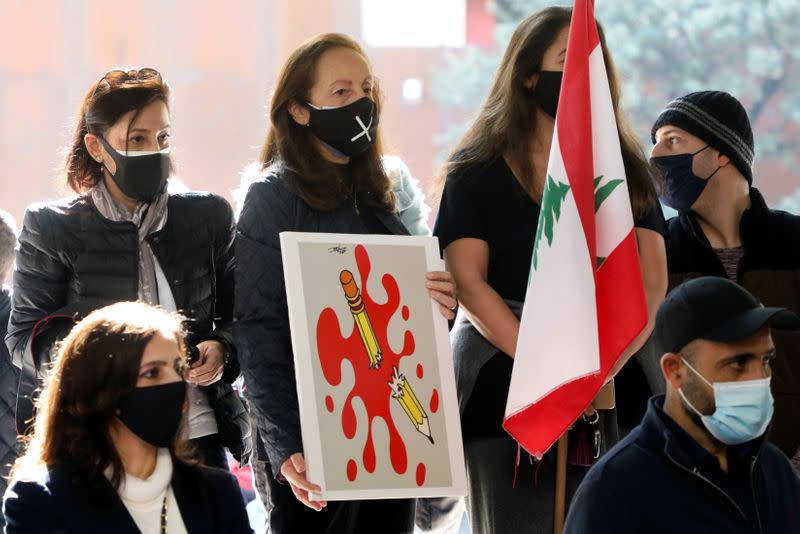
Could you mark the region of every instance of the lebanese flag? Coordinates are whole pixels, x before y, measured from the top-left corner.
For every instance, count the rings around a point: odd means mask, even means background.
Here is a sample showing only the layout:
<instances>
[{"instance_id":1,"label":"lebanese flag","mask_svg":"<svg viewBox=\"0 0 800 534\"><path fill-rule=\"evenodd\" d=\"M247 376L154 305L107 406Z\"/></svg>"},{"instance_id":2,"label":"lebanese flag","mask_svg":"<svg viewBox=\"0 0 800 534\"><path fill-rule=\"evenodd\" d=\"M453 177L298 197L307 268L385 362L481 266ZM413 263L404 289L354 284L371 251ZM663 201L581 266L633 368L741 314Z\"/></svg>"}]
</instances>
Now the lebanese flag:
<instances>
[{"instance_id":1,"label":"lebanese flag","mask_svg":"<svg viewBox=\"0 0 800 534\"><path fill-rule=\"evenodd\" d=\"M584 411L604 384L619 356L647 324L647 311L624 167L606 71L590 0L576 0L572 15L563 78L538 227L503 426L528 452L539 459Z\"/></svg>"}]
</instances>

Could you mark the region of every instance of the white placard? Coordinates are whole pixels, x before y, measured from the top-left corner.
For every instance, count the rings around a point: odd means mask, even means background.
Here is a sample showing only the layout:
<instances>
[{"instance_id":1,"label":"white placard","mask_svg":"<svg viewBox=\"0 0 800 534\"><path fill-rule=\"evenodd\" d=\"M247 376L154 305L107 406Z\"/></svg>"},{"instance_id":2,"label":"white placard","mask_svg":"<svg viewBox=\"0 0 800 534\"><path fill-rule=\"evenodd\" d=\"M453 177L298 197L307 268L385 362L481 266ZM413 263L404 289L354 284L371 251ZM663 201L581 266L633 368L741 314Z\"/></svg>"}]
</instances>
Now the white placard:
<instances>
[{"instance_id":1,"label":"white placard","mask_svg":"<svg viewBox=\"0 0 800 534\"><path fill-rule=\"evenodd\" d=\"M462 441L447 323L425 288L425 272L443 269L436 237L357 235L282 232L280 236L297 385L303 443L309 479L324 488L319 498L330 500L399 498L464 495L466 486Z\"/></svg>"}]
</instances>

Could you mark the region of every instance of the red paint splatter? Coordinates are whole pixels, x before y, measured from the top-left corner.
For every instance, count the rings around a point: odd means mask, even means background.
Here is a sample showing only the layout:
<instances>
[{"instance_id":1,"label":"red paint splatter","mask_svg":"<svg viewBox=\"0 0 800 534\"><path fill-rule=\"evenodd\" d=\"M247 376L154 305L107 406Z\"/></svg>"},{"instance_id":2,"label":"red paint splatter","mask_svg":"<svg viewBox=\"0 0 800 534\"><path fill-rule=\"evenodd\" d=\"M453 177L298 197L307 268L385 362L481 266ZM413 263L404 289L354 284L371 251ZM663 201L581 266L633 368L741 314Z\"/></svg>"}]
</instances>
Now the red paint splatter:
<instances>
[{"instance_id":1,"label":"red paint splatter","mask_svg":"<svg viewBox=\"0 0 800 534\"><path fill-rule=\"evenodd\" d=\"M416 370L416 374L419 379L422 379L424 375L424 370L422 364L417 364Z\"/></svg>"},{"instance_id":2,"label":"red paint splatter","mask_svg":"<svg viewBox=\"0 0 800 534\"><path fill-rule=\"evenodd\" d=\"M332 397L328 395L328 396L325 397L325 402L326 408L331 414L334 410L334 405Z\"/></svg>"},{"instance_id":3,"label":"red paint splatter","mask_svg":"<svg viewBox=\"0 0 800 534\"><path fill-rule=\"evenodd\" d=\"M422 463L418 463L416 470L416 482L418 486L422 486L425 482L426 470L426 466Z\"/></svg>"},{"instance_id":4,"label":"red paint splatter","mask_svg":"<svg viewBox=\"0 0 800 534\"><path fill-rule=\"evenodd\" d=\"M365 307L382 353L381 364L376 368L370 368L367 353L355 322L348 318L344 321L346 326L353 323L348 337L343 336L338 317L332 308L325 308L318 318L316 335L318 352L323 373L327 382L333 386L341 384L341 363L346 360L352 364L355 376L355 382L344 403L341 418L343 433L350 440L356 435L357 421L352 403L355 397L361 397L367 411L368 431L362 457L363 465L367 472L374 473L376 466L376 455L373 432L375 418L383 419L389 432L389 454L393 470L400 475L407 473L408 461L406 447L391 414L391 404L394 400L388 385L392 378L393 368L400 367L401 359L413 353L415 349L414 335L409 331L405 331L402 349L395 353L388 341L387 329L391 320L400 307L400 295L398 283L392 275L384 273L381 282L388 299L382 304L370 298L368 281L371 269L371 264L366 249L360 245L355 248L355 257L360 279L359 286ZM397 424L409 425L409 421L404 419ZM339 283L338 276L331 280L332 284Z\"/></svg>"},{"instance_id":5,"label":"red paint splatter","mask_svg":"<svg viewBox=\"0 0 800 534\"><path fill-rule=\"evenodd\" d=\"M342 413L342 426L344 434L347 439L353 439L355 435L356 431L356 427L357 421L351 405L349 410L345 409Z\"/></svg>"},{"instance_id":6,"label":"red paint splatter","mask_svg":"<svg viewBox=\"0 0 800 534\"><path fill-rule=\"evenodd\" d=\"M438 390L434 388L431 397L429 406L432 413L437 413L439 406L439 399Z\"/></svg>"},{"instance_id":7,"label":"red paint splatter","mask_svg":"<svg viewBox=\"0 0 800 534\"><path fill-rule=\"evenodd\" d=\"M356 479L357 473L357 465L354 459L350 459L347 463L347 476L348 480L352 482Z\"/></svg>"},{"instance_id":8,"label":"red paint splatter","mask_svg":"<svg viewBox=\"0 0 800 534\"><path fill-rule=\"evenodd\" d=\"M410 311L408 307L404 305L401 310L401 314L403 319L407 321L409 319L410 315Z\"/></svg>"}]
</instances>

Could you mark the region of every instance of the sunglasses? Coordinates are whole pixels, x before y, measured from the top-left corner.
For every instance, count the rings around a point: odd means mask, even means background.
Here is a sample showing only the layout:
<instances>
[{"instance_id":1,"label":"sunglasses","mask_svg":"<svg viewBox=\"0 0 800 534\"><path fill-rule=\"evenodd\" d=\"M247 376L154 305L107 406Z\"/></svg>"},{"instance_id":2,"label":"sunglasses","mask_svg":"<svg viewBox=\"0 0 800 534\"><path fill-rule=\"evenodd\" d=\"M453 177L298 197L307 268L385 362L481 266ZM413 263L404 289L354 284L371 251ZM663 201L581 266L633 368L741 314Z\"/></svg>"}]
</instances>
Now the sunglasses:
<instances>
[{"instance_id":1,"label":"sunglasses","mask_svg":"<svg viewBox=\"0 0 800 534\"><path fill-rule=\"evenodd\" d=\"M129 70L115 69L108 72L98 81L92 94L90 99L94 99L98 94L104 94L111 91L112 87L119 86L127 82L131 82L157 80L160 84L162 80L161 74L157 70L150 68L143 68L136 70Z\"/></svg>"}]
</instances>

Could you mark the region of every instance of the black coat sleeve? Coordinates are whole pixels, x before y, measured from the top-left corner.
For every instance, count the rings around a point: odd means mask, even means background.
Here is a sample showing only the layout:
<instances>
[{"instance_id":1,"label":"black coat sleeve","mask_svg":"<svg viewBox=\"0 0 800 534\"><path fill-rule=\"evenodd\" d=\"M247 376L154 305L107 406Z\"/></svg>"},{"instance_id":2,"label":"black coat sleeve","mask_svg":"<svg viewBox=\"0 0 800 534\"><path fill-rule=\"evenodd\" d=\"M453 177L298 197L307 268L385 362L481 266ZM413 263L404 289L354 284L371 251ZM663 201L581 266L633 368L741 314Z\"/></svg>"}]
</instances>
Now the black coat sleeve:
<instances>
[{"instance_id":1,"label":"black coat sleeve","mask_svg":"<svg viewBox=\"0 0 800 534\"><path fill-rule=\"evenodd\" d=\"M214 254L216 290L215 294L214 329L209 335L204 336L202 340L215 340L221 342L230 355L221 380L226 383L232 383L237 379L240 373L237 350L233 335L234 282L235 266L234 246L235 232L235 223L232 209L228 202L220 197L216 197L219 202L219 223L215 231Z\"/></svg>"},{"instance_id":2,"label":"black coat sleeve","mask_svg":"<svg viewBox=\"0 0 800 534\"><path fill-rule=\"evenodd\" d=\"M259 428L273 472L277 476L281 466L292 454L303 451L301 435L297 395L279 233L292 228L294 196L281 184L267 178L250 185L237 226L236 248L235 333L239 350L240 361L248 393L259 419Z\"/></svg>"},{"instance_id":3,"label":"black coat sleeve","mask_svg":"<svg viewBox=\"0 0 800 534\"><path fill-rule=\"evenodd\" d=\"M48 322L42 321L37 330L35 347L31 338L34 328L41 320L58 312L65 306L71 271L58 254L50 232L57 221L47 215L47 208L34 208L26 210L18 243L13 281L12 308L9 321L6 343L13 362L19 368L32 368L33 356L31 349L35 349L37 361L42 364L48 363L53 343L68 332L74 322L64 318L55 318Z\"/></svg>"},{"instance_id":4,"label":"black coat sleeve","mask_svg":"<svg viewBox=\"0 0 800 534\"><path fill-rule=\"evenodd\" d=\"M62 533L68 531L68 525L60 513L60 509L47 487L35 481L15 481L6 492L3 503L3 512L6 524L5 532L9 534L48 533Z\"/></svg>"}]
</instances>

